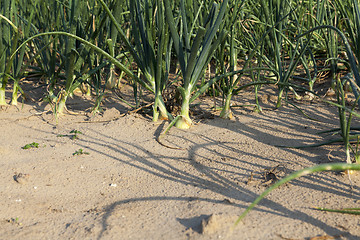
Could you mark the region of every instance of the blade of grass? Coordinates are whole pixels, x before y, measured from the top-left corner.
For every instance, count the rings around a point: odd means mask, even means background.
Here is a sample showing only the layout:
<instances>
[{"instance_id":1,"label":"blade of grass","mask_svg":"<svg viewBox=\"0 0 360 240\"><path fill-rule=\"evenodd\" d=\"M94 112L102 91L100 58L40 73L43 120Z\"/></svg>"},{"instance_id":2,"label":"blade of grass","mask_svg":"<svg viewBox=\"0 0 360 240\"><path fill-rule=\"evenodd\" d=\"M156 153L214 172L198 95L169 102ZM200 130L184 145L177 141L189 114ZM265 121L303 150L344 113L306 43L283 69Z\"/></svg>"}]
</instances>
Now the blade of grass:
<instances>
[{"instance_id":1,"label":"blade of grass","mask_svg":"<svg viewBox=\"0 0 360 240\"><path fill-rule=\"evenodd\" d=\"M307 175L318 172L327 171L335 171L356 170L360 170L360 164L356 164L336 163L330 163L328 164L322 164L307 168L297 171L291 174L277 182L267 189L249 205L249 206L239 217L234 224L233 228L237 226L254 207L265 197L272 191L282 185L294 179Z\"/></svg>"}]
</instances>

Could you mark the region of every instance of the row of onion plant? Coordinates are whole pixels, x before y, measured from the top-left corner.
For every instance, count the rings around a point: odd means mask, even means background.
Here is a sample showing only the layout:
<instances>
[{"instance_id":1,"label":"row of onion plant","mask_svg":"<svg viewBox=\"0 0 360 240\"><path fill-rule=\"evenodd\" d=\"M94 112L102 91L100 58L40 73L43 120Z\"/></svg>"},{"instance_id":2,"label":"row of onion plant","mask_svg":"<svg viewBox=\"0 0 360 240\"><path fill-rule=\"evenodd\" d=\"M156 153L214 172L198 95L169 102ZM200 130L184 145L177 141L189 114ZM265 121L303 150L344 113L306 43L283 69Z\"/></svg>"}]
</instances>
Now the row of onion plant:
<instances>
[{"instance_id":1,"label":"row of onion plant","mask_svg":"<svg viewBox=\"0 0 360 240\"><path fill-rule=\"evenodd\" d=\"M337 39L330 40L325 36L334 36L331 32L318 30L314 37L295 39L300 30L304 32L316 24L329 23L328 19L333 19L335 8L321 1L302 2L298 4L294 1L246 1L225 2L212 5L210 1L157 1L141 0L135 1L74 0L50 2L42 1L34 1L28 9L42 9L35 12L32 25L22 16L22 22L27 25L28 35L44 32L63 31L82 38L105 51L114 58L110 61L103 55L94 54L94 49L68 36L47 34L35 39L27 47L35 58L35 68L45 74L47 80L50 100L59 104L55 109L62 113L67 97L84 82L95 91L100 101L106 87L115 88L116 65L112 61L117 60L122 77L125 73L134 87L134 98L138 103L138 88L143 88L154 94L153 119L173 119L164 102L167 87L173 84L168 79L171 64L175 61L179 63L182 82L178 88L182 102L177 127L188 128L191 124L189 113L189 104L219 79L223 79L220 85L225 100L223 110L220 115L225 118L231 117L230 104L231 97L244 89L239 80L246 73L253 79L255 88L256 110L262 110L257 98L258 91L265 79L279 87L277 107L280 107L284 92L288 90L297 68L301 64L305 70L305 80L309 82L309 90L313 89L317 66L313 54L318 50L315 46L326 46L329 62L336 66ZM208 79L204 77L205 68L210 64L215 65L216 76L242 69L236 76ZM15 72L9 67L4 71L2 89L6 87L8 75L14 76ZM238 59L244 58L244 51L247 55L247 60L242 66L238 66ZM349 14L343 4L340 13L345 16ZM2 54L2 59L7 62L6 58L12 50L7 50L7 54ZM21 61L20 53L13 58ZM229 67L225 68L223 63L228 63ZM46 11L52 8L59 11ZM18 82L14 81L14 85L19 86ZM342 25L349 27L351 23ZM130 63L135 62L136 68ZM17 34L10 34L15 38ZM302 15L309 16L303 19ZM16 87L13 94L17 93Z\"/></svg>"}]
</instances>

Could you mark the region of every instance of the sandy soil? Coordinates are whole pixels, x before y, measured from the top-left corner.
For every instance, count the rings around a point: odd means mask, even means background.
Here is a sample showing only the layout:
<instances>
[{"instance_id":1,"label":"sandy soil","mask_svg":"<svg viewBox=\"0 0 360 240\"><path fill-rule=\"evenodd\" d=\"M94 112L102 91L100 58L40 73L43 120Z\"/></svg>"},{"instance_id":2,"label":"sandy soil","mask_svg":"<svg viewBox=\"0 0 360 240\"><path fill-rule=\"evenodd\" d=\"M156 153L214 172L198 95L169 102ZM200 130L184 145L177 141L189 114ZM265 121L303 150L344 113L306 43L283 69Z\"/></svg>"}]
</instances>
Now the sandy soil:
<instances>
[{"instance_id":1,"label":"sandy soil","mask_svg":"<svg viewBox=\"0 0 360 240\"><path fill-rule=\"evenodd\" d=\"M272 181L265 178L271 173L279 178L296 170L321 163L345 161L342 145L336 145L302 149L280 148L276 145L295 146L323 141L324 137L316 133L321 130L326 130L337 126L336 108L320 103L302 103L298 104L311 116L323 122L318 122L307 119L296 109L285 106L277 110L273 109L271 99L263 96L264 111L260 114L253 113L251 109L235 108L233 120L223 120L201 109L208 109L211 101L204 101L196 107L198 112L208 113L195 116L195 124L188 132L172 128L163 141L166 145L181 147L181 150L169 148L159 144L156 139L169 123L152 123L147 115L137 113L124 115L129 109L111 96L104 100L102 115L92 116L88 114L92 99L77 97L69 100L69 109L80 114L61 116L57 123L50 112L38 114L50 109L45 103L29 102L23 105L3 107L0 113L1 134L0 159L0 222L0 239L360 239L360 220L358 216L314 211L313 206L332 208L349 207L360 207L360 180L357 174L352 176L353 190L350 189L348 178L342 174L331 172L315 174L298 179L274 191L253 210L233 231L229 231L237 217ZM253 97L240 95L235 98L234 104L250 104ZM24 149L25 144L38 143L38 148ZM72 130L80 131L74 140Z\"/></svg>"}]
</instances>

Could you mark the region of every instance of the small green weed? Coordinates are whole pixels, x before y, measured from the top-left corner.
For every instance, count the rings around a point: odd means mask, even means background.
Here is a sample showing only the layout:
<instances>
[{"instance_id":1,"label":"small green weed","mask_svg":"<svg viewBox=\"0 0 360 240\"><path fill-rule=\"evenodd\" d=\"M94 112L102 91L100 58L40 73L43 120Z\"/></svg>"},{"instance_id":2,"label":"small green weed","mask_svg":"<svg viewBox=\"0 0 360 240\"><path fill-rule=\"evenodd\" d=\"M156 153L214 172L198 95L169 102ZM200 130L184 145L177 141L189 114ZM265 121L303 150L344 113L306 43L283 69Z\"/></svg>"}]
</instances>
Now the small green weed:
<instances>
[{"instance_id":1,"label":"small green weed","mask_svg":"<svg viewBox=\"0 0 360 240\"><path fill-rule=\"evenodd\" d=\"M73 140L78 139L78 137L79 139L78 134L82 134L82 132L77 130L71 130L73 131L69 132L73 134L71 138Z\"/></svg>"},{"instance_id":2,"label":"small green weed","mask_svg":"<svg viewBox=\"0 0 360 240\"><path fill-rule=\"evenodd\" d=\"M83 151L84 150L80 148L80 149L74 152L73 155L73 156L78 155L83 155L84 154L89 155L90 153Z\"/></svg>"},{"instance_id":3,"label":"small green weed","mask_svg":"<svg viewBox=\"0 0 360 240\"><path fill-rule=\"evenodd\" d=\"M38 148L39 146L39 144L35 142L29 144L27 144L21 148L23 149Z\"/></svg>"}]
</instances>

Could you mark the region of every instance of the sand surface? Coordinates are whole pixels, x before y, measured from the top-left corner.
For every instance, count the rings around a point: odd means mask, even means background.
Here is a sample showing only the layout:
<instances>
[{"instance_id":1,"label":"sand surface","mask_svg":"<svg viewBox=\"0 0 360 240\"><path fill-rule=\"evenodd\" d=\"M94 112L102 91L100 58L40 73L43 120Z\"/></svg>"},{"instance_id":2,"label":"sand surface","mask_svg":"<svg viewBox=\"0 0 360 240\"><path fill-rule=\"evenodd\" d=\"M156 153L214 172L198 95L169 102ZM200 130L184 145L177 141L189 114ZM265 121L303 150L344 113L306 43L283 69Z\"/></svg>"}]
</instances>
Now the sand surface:
<instances>
[{"instance_id":1,"label":"sand surface","mask_svg":"<svg viewBox=\"0 0 360 240\"><path fill-rule=\"evenodd\" d=\"M305 176L275 190L254 209L233 231L229 230L237 218L253 200L271 184L270 175L280 178L296 170L322 163L346 161L343 146L339 144L314 148L299 149L281 148L277 145L295 146L320 142L326 139L317 132L338 126L337 109L322 103L298 103L308 115L322 122L312 121L290 106L274 109L274 104L266 96L262 99L264 108L261 114L254 113L248 108L234 108L234 120L224 120L217 117L219 113L212 113L208 110L213 100L203 100L196 107L199 115L194 117L195 126L186 131L173 128L162 140L166 147L155 140L167 126L167 122L152 123L150 117L141 113L124 114L131 109L111 96L104 100L101 114L94 116L88 114L92 99L77 97L69 100L68 108L78 115L66 114L56 121L47 104L40 102L27 102L23 105L2 107L0 113L1 135L0 156L0 239L314 239L360 239L360 220L359 216L317 211L313 207L341 208L360 206L360 180L358 174L352 175L353 187L351 191L347 175L331 172L326 172ZM234 98L234 104L251 103L252 96L239 95ZM38 142L38 148L23 149L24 145ZM81 132L74 135L73 130Z\"/></svg>"}]
</instances>

